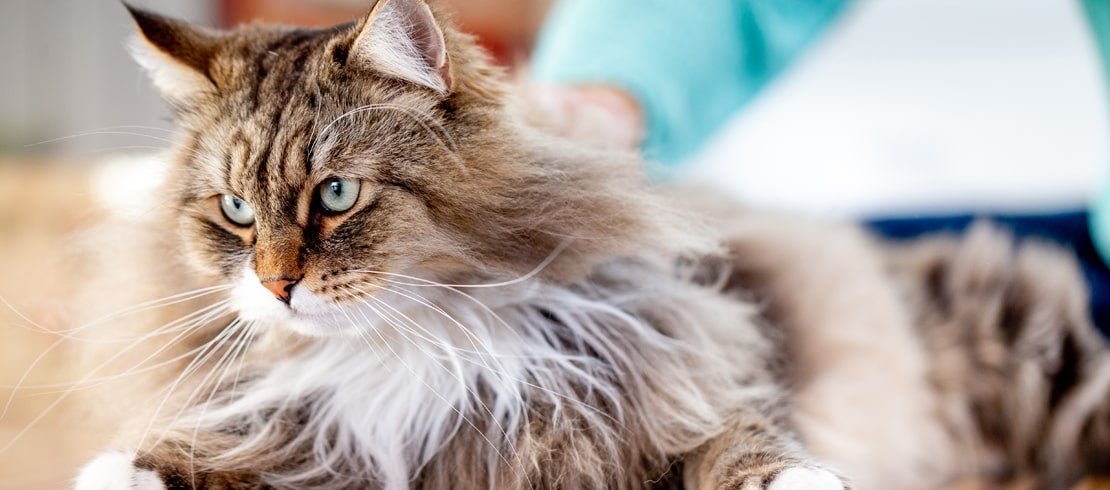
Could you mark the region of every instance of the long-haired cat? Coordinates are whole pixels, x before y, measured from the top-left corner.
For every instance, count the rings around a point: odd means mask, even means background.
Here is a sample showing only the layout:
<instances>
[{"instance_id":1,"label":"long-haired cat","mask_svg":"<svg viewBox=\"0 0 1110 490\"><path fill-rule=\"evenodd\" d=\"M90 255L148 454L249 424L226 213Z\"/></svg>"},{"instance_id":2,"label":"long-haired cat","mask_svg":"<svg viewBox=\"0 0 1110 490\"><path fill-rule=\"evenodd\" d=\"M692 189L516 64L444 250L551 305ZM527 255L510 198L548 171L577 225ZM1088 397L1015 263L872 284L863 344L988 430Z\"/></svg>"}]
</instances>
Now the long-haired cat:
<instances>
[{"instance_id":1,"label":"long-haired cat","mask_svg":"<svg viewBox=\"0 0 1110 490\"><path fill-rule=\"evenodd\" d=\"M135 401L114 406L131 422L113 448L80 471L77 488L627 488L660 487L760 489L930 488L961 478L1035 475L1045 487L1064 487L1082 475L1107 469L1110 452L1110 353L1086 316L1085 292L1073 261L1046 245L1014 245L1001 233L981 226L963 240L943 238L901 246L877 244L853 228L756 213L705 196L669 195L644 183L636 158L584 149L546 137L522 122L505 84L479 48L421 0L376 0L365 19L323 30L251 24L225 33L132 9L139 28L136 56L174 107L182 130L168 183L152 207L109 263L126 281L99 295L160 297L161 314L118 314L102 319L136 336L110 360L135 356L151 388Z\"/></svg>"}]
</instances>

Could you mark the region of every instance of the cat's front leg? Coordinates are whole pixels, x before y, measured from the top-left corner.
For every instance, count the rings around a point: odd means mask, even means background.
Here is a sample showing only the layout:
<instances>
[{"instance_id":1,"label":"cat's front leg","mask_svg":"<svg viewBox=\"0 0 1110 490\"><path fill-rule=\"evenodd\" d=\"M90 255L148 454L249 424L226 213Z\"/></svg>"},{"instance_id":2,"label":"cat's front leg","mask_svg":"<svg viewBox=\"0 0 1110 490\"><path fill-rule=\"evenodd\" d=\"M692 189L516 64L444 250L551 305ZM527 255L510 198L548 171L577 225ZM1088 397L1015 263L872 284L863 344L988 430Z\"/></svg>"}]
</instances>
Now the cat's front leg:
<instances>
[{"instance_id":1,"label":"cat's front leg","mask_svg":"<svg viewBox=\"0 0 1110 490\"><path fill-rule=\"evenodd\" d=\"M234 472L214 472L198 471L191 467L188 461L176 461L160 458L154 453L139 454L122 452L103 453L81 469L76 481L74 490L185 490L189 489L206 490L241 490L270 488L255 476L248 473Z\"/></svg>"},{"instance_id":2,"label":"cat's front leg","mask_svg":"<svg viewBox=\"0 0 1110 490\"><path fill-rule=\"evenodd\" d=\"M100 454L81 469L75 483L75 490L111 490L124 489L147 490L163 490L167 489L163 479L156 471L140 468L135 465L135 453L115 452Z\"/></svg>"},{"instance_id":3,"label":"cat's front leg","mask_svg":"<svg viewBox=\"0 0 1110 490\"><path fill-rule=\"evenodd\" d=\"M695 453L687 457L684 470L685 486L690 489L711 490L845 490L850 488L843 479L807 456L790 431L780 422L752 411L738 414L726 432L708 443Z\"/></svg>"},{"instance_id":4,"label":"cat's front leg","mask_svg":"<svg viewBox=\"0 0 1110 490\"><path fill-rule=\"evenodd\" d=\"M819 466L796 462L749 466L741 466L722 472L720 481L703 485L699 488L751 490L847 490L847 486L840 477L830 471Z\"/></svg>"}]
</instances>

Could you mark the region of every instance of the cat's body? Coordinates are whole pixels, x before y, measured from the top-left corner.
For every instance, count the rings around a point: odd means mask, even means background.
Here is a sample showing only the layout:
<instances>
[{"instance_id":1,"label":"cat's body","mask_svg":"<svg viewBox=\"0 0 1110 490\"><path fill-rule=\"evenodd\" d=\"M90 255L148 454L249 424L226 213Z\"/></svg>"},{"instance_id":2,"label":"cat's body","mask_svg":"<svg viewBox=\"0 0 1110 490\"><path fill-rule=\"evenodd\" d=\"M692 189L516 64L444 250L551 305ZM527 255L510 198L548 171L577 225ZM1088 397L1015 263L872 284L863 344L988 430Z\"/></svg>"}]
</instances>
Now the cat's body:
<instances>
[{"instance_id":1,"label":"cat's body","mask_svg":"<svg viewBox=\"0 0 1110 490\"><path fill-rule=\"evenodd\" d=\"M330 488L642 488L845 488L827 465L865 488L926 488L959 478L1020 472L1044 475L1052 487L1105 465L1110 438L1108 353L1085 315L1082 283L1071 263L1045 248L1027 247L1013 255L1007 238L985 231L964 244L922 243L903 249L876 244L852 228L763 215L709 199L674 199L642 184L636 160L553 142L517 122L495 73L469 39L434 21L427 7L417 0L382 0L362 22L319 31L250 26L225 35L134 12L145 37L144 63L179 111L185 133L166 191L168 205L149 214L153 242L136 242L170 276L139 282L167 284L157 297L209 287L187 298L200 314L170 325L150 353L174 361L152 383L166 387L135 407L135 432L83 470L77 487ZM144 318L148 329L175 320ZM703 201L684 211L673 203Z\"/></svg>"}]
</instances>

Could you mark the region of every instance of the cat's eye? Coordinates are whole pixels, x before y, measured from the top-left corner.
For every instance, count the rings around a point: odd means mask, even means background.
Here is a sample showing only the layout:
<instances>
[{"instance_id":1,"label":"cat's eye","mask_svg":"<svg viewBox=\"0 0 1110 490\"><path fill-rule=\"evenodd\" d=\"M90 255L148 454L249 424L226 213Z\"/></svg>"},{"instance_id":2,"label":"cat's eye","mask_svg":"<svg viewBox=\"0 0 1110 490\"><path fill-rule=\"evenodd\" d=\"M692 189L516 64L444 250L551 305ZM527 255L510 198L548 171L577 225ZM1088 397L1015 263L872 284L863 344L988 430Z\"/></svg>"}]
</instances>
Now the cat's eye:
<instances>
[{"instance_id":1,"label":"cat's eye","mask_svg":"<svg viewBox=\"0 0 1110 490\"><path fill-rule=\"evenodd\" d=\"M319 201L324 211L330 213L340 213L345 212L354 207L360 192L361 182L355 179L350 179L330 178L321 184L318 191Z\"/></svg>"},{"instance_id":2,"label":"cat's eye","mask_svg":"<svg viewBox=\"0 0 1110 490\"><path fill-rule=\"evenodd\" d=\"M245 227L253 225L255 221L255 215L254 211L247 203L236 196L226 194L221 196L220 201L221 210L227 219L234 224Z\"/></svg>"}]
</instances>

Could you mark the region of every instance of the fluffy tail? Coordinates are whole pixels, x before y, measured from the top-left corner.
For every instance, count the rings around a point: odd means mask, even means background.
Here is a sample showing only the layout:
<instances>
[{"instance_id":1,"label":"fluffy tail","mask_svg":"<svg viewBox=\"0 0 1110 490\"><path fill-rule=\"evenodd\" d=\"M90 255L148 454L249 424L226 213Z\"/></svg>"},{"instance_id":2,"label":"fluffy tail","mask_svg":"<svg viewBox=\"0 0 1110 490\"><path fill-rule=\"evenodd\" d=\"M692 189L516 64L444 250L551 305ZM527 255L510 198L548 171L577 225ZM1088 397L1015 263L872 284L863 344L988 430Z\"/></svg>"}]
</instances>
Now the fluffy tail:
<instances>
[{"instance_id":1,"label":"fluffy tail","mask_svg":"<svg viewBox=\"0 0 1110 490\"><path fill-rule=\"evenodd\" d=\"M1065 488L1084 475L1110 472L1110 349L1090 321L1086 288L1075 259L1052 245L1035 242L1015 243L1010 236L986 224L976 224L964 238L940 237L894 247L891 264L912 303L931 355L930 378L942 396L942 415L954 438L962 441L985 476L1001 479L1034 474L1045 488Z\"/></svg>"}]
</instances>

